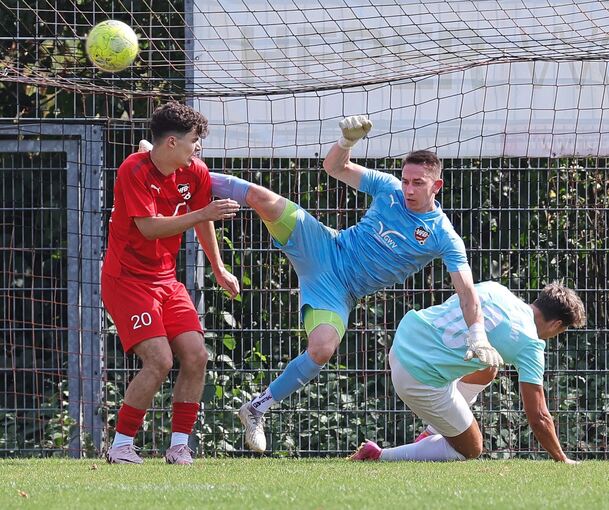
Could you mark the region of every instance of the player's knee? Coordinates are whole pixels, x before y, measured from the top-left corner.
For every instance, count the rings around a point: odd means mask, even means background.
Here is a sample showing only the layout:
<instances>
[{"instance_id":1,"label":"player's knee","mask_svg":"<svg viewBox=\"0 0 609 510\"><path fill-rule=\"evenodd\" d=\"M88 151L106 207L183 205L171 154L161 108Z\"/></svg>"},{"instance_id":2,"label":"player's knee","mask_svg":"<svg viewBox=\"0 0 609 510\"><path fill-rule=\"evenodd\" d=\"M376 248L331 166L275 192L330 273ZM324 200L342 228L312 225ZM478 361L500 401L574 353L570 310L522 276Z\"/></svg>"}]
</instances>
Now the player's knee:
<instances>
[{"instance_id":1,"label":"player's knee","mask_svg":"<svg viewBox=\"0 0 609 510\"><path fill-rule=\"evenodd\" d=\"M246 197L247 204L251 207L255 209L263 204L268 196L267 197L266 189L256 184L252 184L249 188Z\"/></svg>"},{"instance_id":2,"label":"player's knee","mask_svg":"<svg viewBox=\"0 0 609 510\"><path fill-rule=\"evenodd\" d=\"M319 365L323 365L327 363L332 357L336 349L335 345L329 342L327 343L316 343L308 346L307 350L312 360Z\"/></svg>"},{"instance_id":3,"label":"player's knee","mask_svg":"<svg viewBox=\"0 0 609 510\"><path fill-rule=\"evenodd\" d=\"M483 448L481 437L480 440L476 440L471 442L465 450L466 451L459 452L467 459L476 459L482 454Z\"/></svg>"},{"instance_id":4,"label":"player's knee","mask_svg":"<svg viewBox=\"0 0 609 510\"><path fill-rule=\"evenodd\" d=\"M188 354L180 359L180 368L189 372L198 373L203 373L207 364L209 356L206 346L202 345L196 349L192 349Z\"/></svg>"},{"instance_id":5,"label":"player's knee","mask_svg":"<svg viewBox=\"0 0 609 510\"><path fill-rule=\"evenodd\" d=\"M194 353L192 359L193 363L193 367L200 371L204 370L207 364L209 356L208 351L204 345Z\"/></svg>"},{"instance_id":6,"label":"player's knee","mask_svg":"<svg viewBox=\"0 0 609 510\"><path fill-rule=\"evenodd\" d=\"M170 355L163 355L156 358L151 358L147 359L144 363L144 368L150 373L154 374L158 380L163 380L166 378L173 366L173 357Z\"/></svg>"},{"instance_id":7,"label":"player's knee","mask_svg":"<svg viewBox=\"0 0 609 510\"><path fill-rule=\"evenodd\" d=\"M253 184L249 187L246 199L247 204L252 208L257 211L264 213L270 208L274 210L282 199L281 197L270 190L261 186Z\"/></svg>"},{"instance_id":8,"label":"player's knee","mask_svg":"<svg viewBox=\"0 0 609 510\"><path fill-rule=\"evenodd\" d=\"M479 385L487 386L491 384L493 380L497 377L498 371L497 367L489 367L473 372L462 377L461 380L463 383Z\"/></svg>"}]
</instances>

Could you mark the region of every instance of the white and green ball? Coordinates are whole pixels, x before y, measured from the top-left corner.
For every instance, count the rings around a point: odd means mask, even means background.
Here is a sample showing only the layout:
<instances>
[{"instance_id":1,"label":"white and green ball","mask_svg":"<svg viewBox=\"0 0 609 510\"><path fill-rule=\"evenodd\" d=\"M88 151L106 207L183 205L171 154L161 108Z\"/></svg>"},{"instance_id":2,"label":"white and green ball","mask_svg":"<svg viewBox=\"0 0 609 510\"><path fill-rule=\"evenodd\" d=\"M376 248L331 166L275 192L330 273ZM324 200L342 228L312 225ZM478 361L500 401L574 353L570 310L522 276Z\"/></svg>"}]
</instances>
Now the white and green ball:
<instances>
[{"instance_id":1,"label":"white and green ball","mask_svg":"<svg viewBox=\"0 0 609 510\"><path fill-rule=\"evenodd\" d=\"M139 51L137 36L130 26L120 21L114 20L106 20L94 26L89 33L86 40L86 51L89 58L96 67L107 72L117 72L122 70L131 65Z\"/></svg>"}]
</instances>

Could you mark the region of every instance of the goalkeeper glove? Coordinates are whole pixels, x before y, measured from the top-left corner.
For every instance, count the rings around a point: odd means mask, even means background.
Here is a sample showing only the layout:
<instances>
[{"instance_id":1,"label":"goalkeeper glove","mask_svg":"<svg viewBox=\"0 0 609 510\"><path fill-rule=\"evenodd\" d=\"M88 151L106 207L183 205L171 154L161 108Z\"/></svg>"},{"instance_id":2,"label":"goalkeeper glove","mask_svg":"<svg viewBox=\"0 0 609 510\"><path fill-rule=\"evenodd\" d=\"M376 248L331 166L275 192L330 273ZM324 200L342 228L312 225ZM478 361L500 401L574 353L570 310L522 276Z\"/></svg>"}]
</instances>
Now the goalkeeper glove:
<instances>
[{"instance_id":1,"label":"goalkeeper glove","mask_svg":"<svg viewBox=\"0 0 609 510\"><path fill-rule=\"evenodd\" d=\"M358 115L345 118L338 124L342 131L342 136L337 142L340 147L344 149L349 149L370 131L373 126L372 122L365 115Z\"/></svg>"},{"instance_id":2,"label":"goalkeeper glove","mask_svg":"<svg viewBox=\"0 0 609 510\"><path fill-rule=\"evenodd\" d=\"M475 323L470 327L467 335L466 342L468 349L464 357L464 361L469 361L476 356L483 364L490 366L497 367L504 363L502 357L488 341L483 325L479 323Z\"/></svg>"}]
</instances>

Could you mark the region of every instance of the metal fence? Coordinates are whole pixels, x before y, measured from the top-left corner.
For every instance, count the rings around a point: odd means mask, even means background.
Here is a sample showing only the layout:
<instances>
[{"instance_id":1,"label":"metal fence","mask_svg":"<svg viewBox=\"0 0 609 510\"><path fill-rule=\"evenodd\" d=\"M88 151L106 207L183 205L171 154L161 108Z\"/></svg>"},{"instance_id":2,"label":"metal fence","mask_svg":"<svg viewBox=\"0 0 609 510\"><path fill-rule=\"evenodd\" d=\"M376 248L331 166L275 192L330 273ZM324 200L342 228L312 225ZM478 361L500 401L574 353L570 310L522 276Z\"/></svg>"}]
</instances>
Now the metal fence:
<instances>
[{"instance_id":1,"label":"metal fence","mask_svg":"<svg viewBox=\"0 0 609 510\"><path fill-rule=\"evenodd\" d=\"M138 367L136 359L123 355L111 320L103 314L98 291L99 271L116 167L145 132L141 123L114 123L101 126L41 122L2 127L0 182L3 233L1 298L3 364L0 368L0 455L97 454L107 441L126 386ZM546 383L550 408L567 451L581 455L606 457L609 380L607 373L607 204L608 160L594 157L586 160L544 159L446 160L442 204L466 242L476 280L500 280L528 301L550 280L563 279L580 293L590 316L588 329L569 332L548 344ZM206 340L211 354L204 398L205 412L197 424L192 442L208 455L241 454L246 452L236 412L242 402L270 382L307 343L298 318L297 280L286 258L272 246L269 234L254 213L246 208L235 221L217 225L223 258L243 284L239 301L232 301L216 288L193 237L188 235L179 260L179 276L190 289L206 329ZM443 267L436 262L402 284L364 299L352 313L351 324L335 358L324 369L319 379L271 411L268 422L270 451L277 454L312 455L345 455L367 436L389 444L412 441L422 425L396 397L391 387L386 357L396 325L407 310L440 302L452 292ZM331 227L344 228L355 223L367 207L367 198L327 178L317 159L256 159L209 159L210 169L237 174L292 198ZM530 433L519 401L515 374L508 366L475 407L490 455L535 454L540 449ZM138 442L152 452L165 448L170 429L171 383L176 371L155 399ZM400 160L361 160L361 164L387 171L398 172Z\"/></svg>"},{"instance_id":2,"label":"metal fence","mask_svg":"<svg viewBox=\"0 0 609 510\"><path fill-rule=\"evenodd\" d=\"M268 186L302 205L331 227L345 228L355 223L367 206L367 198L327 177L321 168L321 159L275 156L298 137L280 138L292 125L253 118L266 108L281 108L283 95L265 97L255 72L246 71L243 84L211 74L194 78L193 12L208 3L186 1L151 8L148 2L0 1L0 223L1 223L0 329L0 456L97 455L110 438L125 388L138 369L137 360L123 354L111 320L102 312L98 284L117 165L147 136L146 120L158 102L171 97L185 100L209 96L210 89L228 94L209 104L222 113L217 130L233 143L229 133L273 133L263 157L224 157L205 159L210 169L228 172ZM597 148L594 158L485 158L446 160L441 204L466 242L475 280L497 280L531 301L546 282L562 278L582 296L588 312L588 326L548 342L545 387L562 443L568 452L583 457L607 458L609 408L607 274L608 256L609 155ZM208 455L246 455L236 409L268 384L307 343L299 322L297 278L256 215L246 209L233 221L217 225L222 257L240 279L243 291L238 301L231 301L216 286L191 232L187 236L178 262L178 276L188 286L206 329L206 342L211 353L203 399L205 409L193 435L193 444ZM363 299L353 312L347 333L336 356L318 379L269 413L269 446L274 455L345 455L366 437L388 445L412 441L422 426L392 392L386 358L397 323L409 308L439 303L453 291L440 262L433 263L402 284ZM370 79L370 86L318 92L316 38L309 37L306 22L296 6L289 15L302 20L302 32L292 38L294 67L284 66L288 80L296 68L314 73L305 81L311 108L290 94L286 102L304 121L334 128L338 118L363 97L367 112L387 119L412 114L412 125L383 132L396 154L403 140L449 135L449 141L435 140L437 148L475 141L472 132L487 140L502 140L509 127L509 101L503 106L459 110L459 117L443 118L447 90L438 85L435 45L428 60L404 59L403 79L413 78L414 90ZM549 118L560 117L555 140L575 149L575 141L606 140L606 106L593 102L601 73L585 73L583 64L571 87L579 98L575 110L545 100L555 83L546 83L533 93L535 77L525 76L520 84L484 82L486 71L476 75L473 89L453 79L453 99L499 96L502 89L523 101L513 105L522 114L535 108ZM516 374L508 366L475 406L489 456L537 455L539 446L531 435L518 397ZM81 40L91 25L111 16L137 27L143 49L136 65L119 75L102 75L87 63ZM156 397L137 442L150 452L165 449L170 431L171 388L175 370ZM556 47L544 47L543 70L551 68L552 59L578 58L585 61L606 57L606 38L576 49L565 39ZM536 146L539 134L527 131L526 124L512 131L524 151ZM397 172L399 159L361 159L363 166ZM241 53L257 68L259 55L244 37L230 42L247 45ZM579 118L580 111L598 113L599 124L587 125ZM368 45L367 32L358 30L360 58ZM436 45L444 32L429 18ZM570 7L584 10L598 2L572 2ZM243 107L238 90L254 90ZM423 121L430 110L442 118L437 123ZM567 30L578 46L587 35ZM256 30L256 43L264 43L268 33ZM238 137L236 145L248 153L250 147ZM467 124L473 130L462 134L456 127ZM248 31L259 21L247 16ZM335 56L347 58L337 45ZM347 71L360 71L345 61ZM206 43L217 44L213 33Z\"/></svg>"},{"instance_id":3,"label":"metal fence","mask_svg":"<svg viewBox=\"0 0 609 510\"><path fill-rule=\"evenodd\" d=\"M2 284L3 380L2 405L3 419L2 449L6 452L40 453L66 447L78 453L86 430L93 443L100 444L102 428L95 405L85 404L100 401L103 344L100 334L99 274L102 239L100 232L101 201L102 127L94 124L84 125L69 123L23 123L0 126L0 148L2 184Z\"/></svg>"}]
</instances>

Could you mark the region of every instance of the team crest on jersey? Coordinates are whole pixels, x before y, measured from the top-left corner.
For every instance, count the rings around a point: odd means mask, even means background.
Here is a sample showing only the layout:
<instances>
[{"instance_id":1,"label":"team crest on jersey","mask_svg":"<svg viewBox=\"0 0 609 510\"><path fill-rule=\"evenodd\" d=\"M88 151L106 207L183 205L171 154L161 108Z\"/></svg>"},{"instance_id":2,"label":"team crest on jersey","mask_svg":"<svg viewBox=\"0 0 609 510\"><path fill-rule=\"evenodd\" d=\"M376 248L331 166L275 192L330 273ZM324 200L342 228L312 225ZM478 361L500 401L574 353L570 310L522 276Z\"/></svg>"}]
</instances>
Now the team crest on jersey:
<instances>
[{"instance_id":1,"label":"team crest on jersey","mask_svg":"<svg viewBox=\"0 0 609 510\"><path fill-rule=\"evenodd\" d=\"M421 245L423 245L426 241L430 235L430 231L429 233L424 227L420 226L415 229L414 234L416 241Z\"/></svg>"},{"instance_id":2,"label":"team crest on jersey","mask_svg":"<svg viewBox=\"0 0 609 510\"><path fill-rule=\"evenodd\" d=\"M185 200L189 200L191 198L190 185L189 183L182 183L184 184L179 184L178 183L177 188L179 192Z\"/></svg>"}]
</instances>

